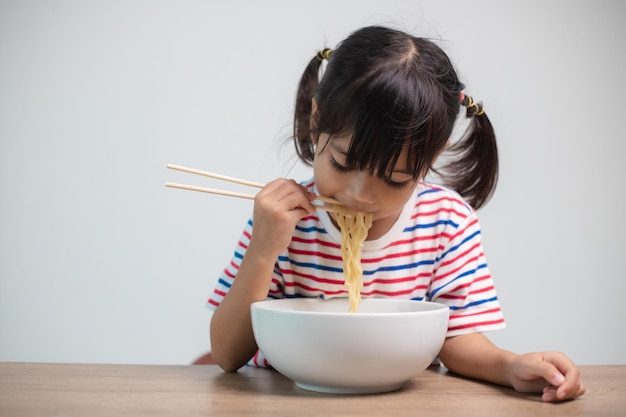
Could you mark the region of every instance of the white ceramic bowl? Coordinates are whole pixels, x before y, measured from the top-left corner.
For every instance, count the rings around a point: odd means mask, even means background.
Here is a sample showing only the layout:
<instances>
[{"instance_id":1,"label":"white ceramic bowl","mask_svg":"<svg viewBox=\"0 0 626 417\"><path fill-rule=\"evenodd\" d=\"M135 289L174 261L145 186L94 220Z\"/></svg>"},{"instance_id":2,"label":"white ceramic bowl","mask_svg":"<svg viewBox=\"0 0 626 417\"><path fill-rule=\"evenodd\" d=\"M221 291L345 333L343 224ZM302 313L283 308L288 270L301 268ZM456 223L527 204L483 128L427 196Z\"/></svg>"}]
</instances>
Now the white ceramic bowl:
<instances>
[{"instance_id":1,"label":"white ceramic bowl","mask_svg":"<svg viewBox=\"0 0 626 417\"><path fill-rule=\"evenodd\" d=\"M438 355L446 336L449 311L448 307L439 303L392 299L362 299L358 313L348 313L349 301L344 298L326 300L305 298L258 301L252 304L251 309L253 330L258 346L275 369L295 382L298 387L308 390L342 394L358 394L388 392L401 388L404 383L427 368Z\"/></svg>"}]
</instances>

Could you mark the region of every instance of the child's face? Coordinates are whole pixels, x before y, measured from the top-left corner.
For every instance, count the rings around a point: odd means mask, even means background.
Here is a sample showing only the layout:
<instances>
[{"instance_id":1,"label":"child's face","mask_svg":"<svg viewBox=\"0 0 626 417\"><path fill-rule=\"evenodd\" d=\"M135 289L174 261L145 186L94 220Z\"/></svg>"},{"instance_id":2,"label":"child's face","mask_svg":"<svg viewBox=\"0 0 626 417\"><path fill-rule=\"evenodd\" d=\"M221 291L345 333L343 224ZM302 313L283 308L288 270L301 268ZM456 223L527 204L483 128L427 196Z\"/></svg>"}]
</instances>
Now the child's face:
<instances>
[{"instance_id":1,"label":"child's face","mask_svg":"<svg viewBox=\"0 0 626 417\"><path fill-rule=\"evenodd\" d=\"M319 193L336 199L353 210L373 213L374 222L385 219L394 222L414 190L417 183L408 172L407 165L406 150L401 154L388 180L379 178L375 175L371 175L366 171L354 171L345 169L345 157L352 137L335 137L328 143L329 135L322 133L318 137L315 153L314 168L315 183Z\"/></svg>"}]
</instances>

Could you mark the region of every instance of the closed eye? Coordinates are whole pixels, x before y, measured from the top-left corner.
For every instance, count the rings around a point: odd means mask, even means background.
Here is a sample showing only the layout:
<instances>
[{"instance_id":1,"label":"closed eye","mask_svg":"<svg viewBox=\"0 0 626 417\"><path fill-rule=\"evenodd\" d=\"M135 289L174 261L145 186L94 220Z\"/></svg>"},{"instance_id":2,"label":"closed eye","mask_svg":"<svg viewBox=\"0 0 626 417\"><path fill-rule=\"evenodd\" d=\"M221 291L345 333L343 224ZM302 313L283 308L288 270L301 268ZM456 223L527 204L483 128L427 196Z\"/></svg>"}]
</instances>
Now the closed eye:
<instances>
[{"instance_id":1,"label":"closed eye","mask_svg":"<svg viewBox=\"0 0 626 417\"><path fill-rule=\"evenodd\" d=\"M408 181L398 182L392 180L388 178L385 178L385 184L393 188L398 189L402 189L408 186L412 183L412 181Z\"/></svg>"},{"instance_id":2,"label":"closed eye","mask_svg":"<svg viewBox=\"0 0 626 417\"><path fill-rule=\"evenodd\" d=\"M338 172L341 173L346 173L351 171L353 170L349 168L338 163L335 159L331 157L330 159L332 167Z\"/></svg>"},{"instance_id":3,"label":"closed eye","mask_svg":"<svg viewBox=\"0 0 626 417\"><path fill-rule=\"evenodd\" d=\"M398 189L402 189L408 186L414 182L412 178L402 181L396 181L389 177L385 177L384 180L385 184L393 188ZM330 160L332 166L337 172L342 173L347 173L353 171L354 169L344 166L338 163L335 159L331 157Z\"/></svg>"}]
</instances>

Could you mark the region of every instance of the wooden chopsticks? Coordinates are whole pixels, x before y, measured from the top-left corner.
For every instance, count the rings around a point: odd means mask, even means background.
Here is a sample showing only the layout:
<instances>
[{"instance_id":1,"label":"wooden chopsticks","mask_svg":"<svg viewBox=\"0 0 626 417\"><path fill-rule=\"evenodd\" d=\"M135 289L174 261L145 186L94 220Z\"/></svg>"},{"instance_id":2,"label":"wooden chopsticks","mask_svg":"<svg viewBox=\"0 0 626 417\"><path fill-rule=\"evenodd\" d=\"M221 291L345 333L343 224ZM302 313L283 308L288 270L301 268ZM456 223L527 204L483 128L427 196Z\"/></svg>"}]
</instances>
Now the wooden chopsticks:
<instances>
[{"instance_id":1,"label":"wooden chopsticks","mask_svg":"<svg viewBox=\"0 0 626 417\"><path fill-rule=\"evenodd\" d=\"M171 164L167 164L167 168L188 173L212 178L233 183L259 188L263 188L264 184L253 182L210 172L202 171L197 169ZM170 182L166 182L166 186L169 187L187 190L234 197L250 199L254 199L254 195L230 191L223 190L176 183ZM342 205L339 201L332 198L317 195L316 200L331 205ZM332 206L316 205L320 210L332 211Z\"/></svg>"}]
</instances>

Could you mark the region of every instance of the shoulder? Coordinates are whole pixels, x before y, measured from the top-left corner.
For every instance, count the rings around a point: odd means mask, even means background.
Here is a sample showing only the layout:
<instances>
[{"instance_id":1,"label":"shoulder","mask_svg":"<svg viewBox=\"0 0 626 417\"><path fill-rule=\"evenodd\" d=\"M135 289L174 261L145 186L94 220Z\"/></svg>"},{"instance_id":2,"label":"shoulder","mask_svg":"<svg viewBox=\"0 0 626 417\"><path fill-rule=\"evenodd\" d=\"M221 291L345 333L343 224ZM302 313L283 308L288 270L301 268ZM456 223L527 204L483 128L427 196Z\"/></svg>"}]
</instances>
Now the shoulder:
<instances>
[{"instance_id":1,"label":"shoulder","mask_svg":"<svg viewBox=\"0 0 626 417\"><path fill-rule=\"evenodd\" d=\"M451 216L464 219L475 216L475 211L472 206L465 201L458 193L451 189L441 185L424 182L420 182L416 189L416 195L415 212L423 215L427 213L431 215L450 217Z\"/></svg>"}]
</instances>

